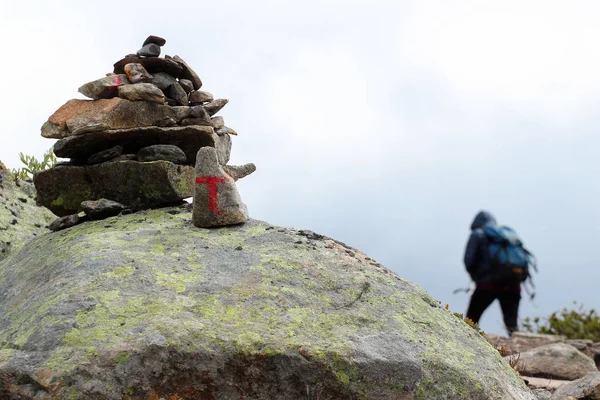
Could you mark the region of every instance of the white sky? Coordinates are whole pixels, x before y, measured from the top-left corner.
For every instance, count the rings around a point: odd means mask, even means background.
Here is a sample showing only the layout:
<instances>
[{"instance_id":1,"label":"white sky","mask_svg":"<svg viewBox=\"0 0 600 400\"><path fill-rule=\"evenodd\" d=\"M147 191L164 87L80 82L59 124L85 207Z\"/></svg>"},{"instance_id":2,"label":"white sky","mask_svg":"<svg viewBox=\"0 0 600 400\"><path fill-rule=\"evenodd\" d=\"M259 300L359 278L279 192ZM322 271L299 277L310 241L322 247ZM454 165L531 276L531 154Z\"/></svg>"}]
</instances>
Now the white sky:
<instances>
[{"instance_id":1,"label":"white sky","mask_svg":"<svg viewBox=\"0 0 600 400\"><path fill-rule=\"evenodd\" d=\"M1 160L10 167L18 166L18 152L40 156L53 142L40 136L40 127L55 110L71 98L80 97L76 88L111 71L113 62L136 50L150 33L167 38L162 54L181 55L202 77L205 90L231 101L220 114L241 136L234 138L232 163L256 162L258 171L238 184L253 218L328 234L366 252L403 277L415 281L455 311L465 311L467 296L451 294L453 289L469 282L461 260L472 216L481 208L490 209L501 222L514 226L540 261L537 308L523 300L521 316L546 315L576 300L598 309L597 287L600 263L596 241L600 236L598 202L600 194L598 150L600 121L595 109L600 102L600 52L598 48L600 3L592 1L453 1L449 0L387 1L180 1L176 2L58 1L1 2L0 31L5 58L0 64L3 79ZM501 320L496 303L483 317L483 330L501 332Z\"/></svg>"}]
</instances>

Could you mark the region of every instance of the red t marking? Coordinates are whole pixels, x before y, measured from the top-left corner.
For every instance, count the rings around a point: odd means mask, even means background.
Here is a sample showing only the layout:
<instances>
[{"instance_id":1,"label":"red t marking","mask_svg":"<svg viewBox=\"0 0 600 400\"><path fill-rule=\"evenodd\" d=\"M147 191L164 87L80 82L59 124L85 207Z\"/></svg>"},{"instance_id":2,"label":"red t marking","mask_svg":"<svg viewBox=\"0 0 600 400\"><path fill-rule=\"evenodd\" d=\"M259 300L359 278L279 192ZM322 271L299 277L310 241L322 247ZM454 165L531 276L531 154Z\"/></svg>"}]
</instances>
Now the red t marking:
<instances>
[{"instance_id":1,"label":"red t marking","mask_svg":"<svg viewBox=\"0 0 600 400\"><path fill-rule=\"evenodd\" d=\"M217 203L218 196L217 187L217 183L222 183L226 182L225 177L207 176L209 177L197 177L195 182L198 184L206 184L208 188L209 194L209 209L219 215L218 202Z\"/></svg>"}]
</instances>

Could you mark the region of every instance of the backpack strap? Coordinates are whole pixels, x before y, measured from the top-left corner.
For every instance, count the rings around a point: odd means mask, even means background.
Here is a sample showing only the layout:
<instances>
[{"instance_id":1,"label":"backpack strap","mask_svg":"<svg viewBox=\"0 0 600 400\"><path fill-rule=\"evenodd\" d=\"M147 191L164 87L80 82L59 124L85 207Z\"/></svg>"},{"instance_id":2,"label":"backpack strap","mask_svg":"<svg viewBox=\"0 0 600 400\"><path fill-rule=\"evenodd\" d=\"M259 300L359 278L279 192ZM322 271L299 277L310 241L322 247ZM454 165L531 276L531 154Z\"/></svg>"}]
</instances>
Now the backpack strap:
<instances>
[{"instance_id":1,"label":"backpack strap","mask_svg":"<svg viewBox=\"0 0 600 400\"><path fill-rule=\"evenodd\" d=\"M524 252L529 256L530 260L529 262L532 267L536 273L538 273L537 264L537 260L535 256L533 254L523 247L521 247Z\"/></svg>"}]
</instances>

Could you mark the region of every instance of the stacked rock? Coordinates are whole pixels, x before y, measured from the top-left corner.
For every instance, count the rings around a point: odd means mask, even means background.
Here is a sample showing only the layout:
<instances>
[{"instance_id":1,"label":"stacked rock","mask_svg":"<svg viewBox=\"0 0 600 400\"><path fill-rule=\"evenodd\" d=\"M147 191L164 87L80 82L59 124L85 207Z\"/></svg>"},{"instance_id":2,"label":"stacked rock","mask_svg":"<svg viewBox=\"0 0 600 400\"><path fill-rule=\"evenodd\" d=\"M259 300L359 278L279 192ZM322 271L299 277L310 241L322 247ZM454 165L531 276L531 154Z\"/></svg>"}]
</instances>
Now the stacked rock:
<instances>
[{"instance_id":1,"label":"stacked rock","mask_svg":"<svg viewBox=\"0 0 600 400\"><path fill-rule=\"evenodd\" d=\"M173 204L193 195L196 184L194 165L204 162L197 159L198 151L204 147L213 148L218 162L233 180L255 171L253 163L242 166L227 166L231 150L231 135L238 135L234 130L226 126L221 116L214 116L228 103L227 99L215 99L211 93L199 90L203 84L196 72L179 56L159 58L165 39L150 35L137 53L128 55L114 64L113 72L104 77L81 86L78 91L93 100L72 99L57 110L42 127L42 137L58 139L53 149L57 157L70 159L48 170L35 174L34 181L38 194L38 202L60 217L83 211L82 202L103 199L115 201L132 210L160 207Z\"/></svg>"}]
</instances>

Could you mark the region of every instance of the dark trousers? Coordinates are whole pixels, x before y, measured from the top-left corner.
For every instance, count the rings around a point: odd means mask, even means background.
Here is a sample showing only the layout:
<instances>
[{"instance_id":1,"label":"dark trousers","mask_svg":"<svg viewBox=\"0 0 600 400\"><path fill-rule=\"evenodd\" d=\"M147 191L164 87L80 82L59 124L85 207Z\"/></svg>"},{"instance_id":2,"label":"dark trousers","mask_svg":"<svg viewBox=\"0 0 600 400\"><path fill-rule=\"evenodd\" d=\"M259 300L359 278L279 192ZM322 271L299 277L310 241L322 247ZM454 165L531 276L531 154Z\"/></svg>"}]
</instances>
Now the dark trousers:
<instances>
[{"instance_id":1,"label":"dark trousers","mask_svg":"<svg viewBox=\"0 0 600 400\"><path fill-rule=\"evenodd\" d=\"M472 294L466 317L471 319L474 322L478 323L483 313L492 303L495 299L499 299L505 325L509 335L518 330L518 310L521 296L519 290L492 290L478 286Z\"/></svg>"}]
</instances>

